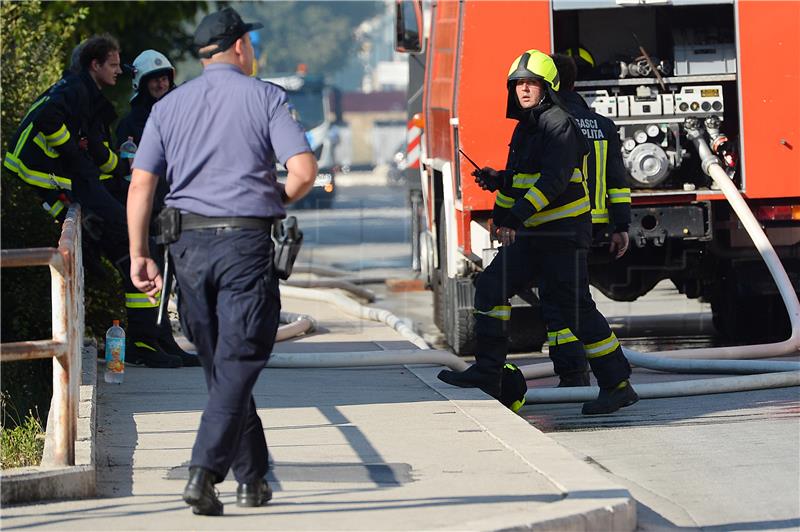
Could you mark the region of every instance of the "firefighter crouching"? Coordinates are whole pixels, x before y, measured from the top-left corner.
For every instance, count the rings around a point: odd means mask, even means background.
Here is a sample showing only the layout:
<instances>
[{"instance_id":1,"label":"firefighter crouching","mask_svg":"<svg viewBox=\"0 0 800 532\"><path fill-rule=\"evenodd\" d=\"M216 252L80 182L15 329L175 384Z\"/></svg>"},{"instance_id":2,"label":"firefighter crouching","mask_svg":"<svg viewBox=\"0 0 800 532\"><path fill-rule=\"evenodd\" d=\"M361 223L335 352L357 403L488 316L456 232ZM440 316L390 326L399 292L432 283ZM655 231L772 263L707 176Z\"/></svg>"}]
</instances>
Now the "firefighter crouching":
<instances>
[{"instance_id":1,"label":"firefighter crouching","mask_svg":"<svg viewBox=\"0 0 800 532\"><path fill-rule=\"evenodd\" d=\"M90 38L79 47L80 73L67 71L62 78L34 101L11 140L3 165L36 191L45 209L54 219L63 220L69 203L74 200L81 204L84 215L84 238L90 246L99 248L121 272L125 289L128 330L127 362L134 364L144 364L155 367L177 367L181 365L180 357L167 354L159 346L155 332L155 319L157 307L133 286L128 275L130 267L125 207L113 198L105 183L120 176L119 156L110 148L109 122L116 118L112 104L102 95L101 88L115 85L117 76L121 73L118 42L112 37L105 35Z\"/></svg>"},{"instance_id":2,"label":"firefighter crouching","mask_svg":"<svg viewBox=\"0 0 800 532\"><path fill-rule=\"evenodd\" d=\"M493 261L476 279L475 309L476 363L463 372L443 370L438 377L448 384L463 387L478 387L494 397L500 397L502 369L508 352L507 326L511 313L510 298L534 281L538 282L540 299L556 306L564 323L585 346L587 357L601 389L598 398L583 405L583 414L608 413L637 402L638 397L628 381L631 369L613 332L597 309L589 291L587 253L591 240L591 207L582 170L587 147L579 130L558 99L559 75L551 57L537 50L528 50L513 62L507 78L508 99L506 116L518 121L511 140L506 169L499 172L488 167L475 172L476 179L483 188L497 192L493 217L502 246Z\"/></svg>"}]
</instances>

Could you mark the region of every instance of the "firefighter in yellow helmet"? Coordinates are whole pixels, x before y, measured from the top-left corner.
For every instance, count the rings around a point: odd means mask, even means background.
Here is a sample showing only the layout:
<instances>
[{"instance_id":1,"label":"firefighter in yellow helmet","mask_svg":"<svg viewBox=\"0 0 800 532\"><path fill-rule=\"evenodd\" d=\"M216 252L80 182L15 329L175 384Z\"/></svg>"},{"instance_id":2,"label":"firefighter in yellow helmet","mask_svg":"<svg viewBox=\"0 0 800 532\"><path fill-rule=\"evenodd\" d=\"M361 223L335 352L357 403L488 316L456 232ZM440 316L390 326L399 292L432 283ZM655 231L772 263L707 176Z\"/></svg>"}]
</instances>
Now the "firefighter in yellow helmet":
<instances>
[{"instance_id":1,"label":"firefighter in yellow helmet","mask_svg":"<svg viewBox=\"0 0 800 532\"><path fill-rule=\"evenodd\" d=\"M474 306L476 341L476 363L463 372L444 370L438 375L443 382L462 387L478 387L494 397L500 397L502 369L508 352L508 324L511 313L510 298L534 282L538 283L540 298L557 307L566 325L586 347L587 356L601 388L598 398L583 405L583 414L610 413L639 399L628 380L631 369L613 332L597 309L589 291L587 253L591 240L591 207L582 168L588 148L579 129L562 105L557 94L560 84L558 71L550 56L538 50L527 50L512 63L507 79L508 99L506 116L518 121L511 139L506 168L498 171L488 167L474 173L477 182L484 189L496 192L493 219L501 246L497 255L477 278Z\"/></svg>"}]
</instances>

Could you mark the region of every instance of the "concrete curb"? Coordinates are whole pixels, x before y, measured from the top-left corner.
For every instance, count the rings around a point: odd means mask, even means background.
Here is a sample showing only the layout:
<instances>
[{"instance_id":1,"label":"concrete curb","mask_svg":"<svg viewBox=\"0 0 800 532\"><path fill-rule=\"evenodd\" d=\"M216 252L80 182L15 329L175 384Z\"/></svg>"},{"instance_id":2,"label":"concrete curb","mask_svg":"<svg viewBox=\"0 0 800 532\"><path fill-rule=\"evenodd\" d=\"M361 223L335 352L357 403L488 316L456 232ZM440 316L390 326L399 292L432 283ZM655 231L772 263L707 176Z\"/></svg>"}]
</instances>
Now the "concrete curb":
<instances>
[{"instance_id":1,"label":"concrete curb","mask_svg":"<svg viewBox=\"0 0 800 532\"><path fill-rule=\"evenodd\" d=\"M453 388L435 378L440 369L427 366L407 366L419 379L446 398L466 416L473 420L506 447L514 452L533 469L544 476L561 490L564 498L533 514L526 512L464 523L464 528L471 530L609 530L620 531L635 530L637 521L635 500L626 488L614 483L537 429L496 401L488 399L480 390Z\"/></svg>"},{"instance_id":2,"label":"concrete curb","mask_svg":"<svg viewBox=\"0 0 800 532\"><path fill-rule=\"evenodd\" d=\"M51 421L52 417L48 418L44 451L41 467L11 469L4 472L0 476L2 487L0 491L0 503L7 504L30 502L51 499L71 499L93 497L96 492L96 416L97 394L97 352L95 346L87 346L82 349L82 370L77 425L77 438L75 444L75 466L65 467L48 467L52 457Z\"/></svg>"}]
</instances>

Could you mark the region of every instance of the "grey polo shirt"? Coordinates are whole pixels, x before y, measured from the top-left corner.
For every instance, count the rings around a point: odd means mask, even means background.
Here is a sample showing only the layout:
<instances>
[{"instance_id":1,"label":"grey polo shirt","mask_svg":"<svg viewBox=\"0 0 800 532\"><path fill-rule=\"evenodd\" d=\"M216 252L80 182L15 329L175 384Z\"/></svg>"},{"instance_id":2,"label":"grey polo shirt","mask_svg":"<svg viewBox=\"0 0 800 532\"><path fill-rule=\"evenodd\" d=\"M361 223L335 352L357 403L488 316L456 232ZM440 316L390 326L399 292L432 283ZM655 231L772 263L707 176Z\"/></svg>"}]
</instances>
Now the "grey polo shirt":
<instances>
[{"instance_id":1,"label":"grey polo shirt","mask_svg":"<svg viewBox=\"0 0 800 532\"><path fill-rule=\"evenodd\" d=\"M206 65L202 75L176 88L155 104L149 117L133 163L134 167L166 178L169 188L165 205L187 212L213 217L236 216L261 217L284 217L285 211L276 180L275 159L283 164L294 155L311 151L302 128L290 115L285 94L281 88L245 75L235 66L227 64Z\"/></svg>"}]
</instances>

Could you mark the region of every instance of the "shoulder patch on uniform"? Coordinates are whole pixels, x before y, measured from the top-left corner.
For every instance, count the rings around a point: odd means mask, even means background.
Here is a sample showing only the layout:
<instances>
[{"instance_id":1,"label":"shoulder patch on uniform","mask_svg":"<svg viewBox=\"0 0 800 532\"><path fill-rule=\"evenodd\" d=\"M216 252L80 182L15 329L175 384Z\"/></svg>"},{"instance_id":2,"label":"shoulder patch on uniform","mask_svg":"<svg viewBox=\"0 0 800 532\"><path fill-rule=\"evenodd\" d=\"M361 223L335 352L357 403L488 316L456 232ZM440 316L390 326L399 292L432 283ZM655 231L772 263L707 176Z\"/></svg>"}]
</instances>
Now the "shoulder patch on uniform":
<instances>
[{"instance_id":1,"label":"shoulder patch on uniform","mask_svg":"<svg viewBox=\"0 0 800 532\"><path fill-rule=\"evenodd\" d=\"M289 101L285 101L282 105L289 115L295 122L300 123L300 117L299 112L293 104Z\"/></svg>"}]
</instances>

